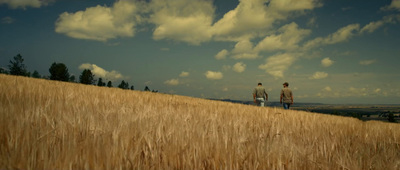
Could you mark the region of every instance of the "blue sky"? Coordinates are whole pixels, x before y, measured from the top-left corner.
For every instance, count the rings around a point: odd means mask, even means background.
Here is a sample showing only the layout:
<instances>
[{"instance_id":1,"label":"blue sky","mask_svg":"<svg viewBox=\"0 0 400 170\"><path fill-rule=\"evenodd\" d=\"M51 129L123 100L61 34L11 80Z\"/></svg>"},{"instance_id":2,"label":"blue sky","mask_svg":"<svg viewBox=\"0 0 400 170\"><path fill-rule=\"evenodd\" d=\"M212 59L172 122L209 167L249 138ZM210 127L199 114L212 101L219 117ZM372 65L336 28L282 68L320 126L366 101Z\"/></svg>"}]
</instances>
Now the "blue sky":
<instances>
[{"instance_id":1,"label":"blue sky","mask_svg":"<svg viewBox=\"0 0 400 170\"><path fill-rule=\"evenodd\" d=\"M53 62L66 64L70 73L79 76L83 69L91 69L96 76L111 81L116 87L123 79L140 91L146 86L164 93L205 98L252 100L251 92L258 82L262 82L270 96L270 101L278 101L283 82L289 82L289 87L293 90L295 102L315 102L337 104L400 104L400 48L400 0L239 0L123 0L75 1L53 0L0 0L0 67L6 68L13 56L21 53L30 72L36 70L42 75L49 75L48 69Z\"/></svg>"}]
</instances>

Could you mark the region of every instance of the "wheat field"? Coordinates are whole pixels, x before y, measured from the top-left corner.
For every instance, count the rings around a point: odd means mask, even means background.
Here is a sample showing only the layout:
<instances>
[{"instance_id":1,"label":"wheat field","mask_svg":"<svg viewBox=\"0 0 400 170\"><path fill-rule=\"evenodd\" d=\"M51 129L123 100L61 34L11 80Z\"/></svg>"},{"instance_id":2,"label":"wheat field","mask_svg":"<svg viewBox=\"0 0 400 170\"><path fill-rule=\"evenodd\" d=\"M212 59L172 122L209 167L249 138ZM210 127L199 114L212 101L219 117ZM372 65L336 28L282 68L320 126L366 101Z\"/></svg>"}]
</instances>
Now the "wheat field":
<instances>
[{"instance_id":1,"label":"wheat field","mask_svg":"<svg viewBox=\"0 0 400 170\"><path fill-rule=\"evenodd\" d=\"M0 169L125 169L282 169L348 169L352 170L377 169L400 169L400 124L387 123L374 121L364 122L356 119L275 108L267 108L173 95L126 90L13 76L0 74Z\"/></svg>"}]
</instances>

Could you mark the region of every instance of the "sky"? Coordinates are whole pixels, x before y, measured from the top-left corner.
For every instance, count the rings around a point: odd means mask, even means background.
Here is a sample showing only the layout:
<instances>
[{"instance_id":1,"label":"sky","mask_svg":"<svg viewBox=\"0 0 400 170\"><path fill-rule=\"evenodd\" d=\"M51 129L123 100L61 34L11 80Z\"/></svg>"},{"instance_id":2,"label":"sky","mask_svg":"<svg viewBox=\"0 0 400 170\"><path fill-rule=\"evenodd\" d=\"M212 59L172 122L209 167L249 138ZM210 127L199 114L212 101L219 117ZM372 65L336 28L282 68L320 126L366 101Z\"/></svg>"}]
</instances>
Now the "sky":
<instances>
[{"instance_id":1,"label":"sky","mask_svg":"<svg viewBox=\"0 0 400 170\"><path fill-rule=\"evenodd\" d=\"M29 72L37 71L42 75L50 75L48 70L52 63L65 63L70 73L78 78L84 69L90 69L97 79L102 78L105 82L112 81L115 88L122 80L134 86L135 90L144 90L145 86L163 93L203 98L242 100L252 101L252 90L260 81L267 90L269 101L279 101L280 91L284 82L288 82L294 96L294 102L306 102L332 104L400 104L400 0L221 0L82 0L78 1L56 0L0 0L0 67L7 69L10 60L18 54L22 56Z\"/></svg>"}]
</instances>

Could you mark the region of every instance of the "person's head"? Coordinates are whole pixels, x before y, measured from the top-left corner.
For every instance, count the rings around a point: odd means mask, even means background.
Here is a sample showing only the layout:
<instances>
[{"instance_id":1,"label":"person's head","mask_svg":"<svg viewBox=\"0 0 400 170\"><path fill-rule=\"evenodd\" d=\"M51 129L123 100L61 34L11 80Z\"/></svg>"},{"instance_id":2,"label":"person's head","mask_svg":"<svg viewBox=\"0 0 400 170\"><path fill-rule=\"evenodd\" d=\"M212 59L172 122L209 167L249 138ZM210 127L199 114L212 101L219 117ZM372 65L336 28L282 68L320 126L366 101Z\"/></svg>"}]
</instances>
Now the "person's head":
<instances>
[{"instance_id":1,"label":"person's head","mask_svg":"<svg viewBox=\"0 0 400 170\"><path fill-rule=\"evenodd\" d=\"M262 86L262 83L258 83L258 86Z\"/></svg>"},{"instance_id":2,"label":"person's head","mask_svg":"<svg viewBox=\"0 0 400 170\"><path fill-rule=\"evenodd\" d=\"M284 88L285 87L288 87L290 85L288 84L290 83L287 82L283 83Z\"/></svg>"}]
</instances>

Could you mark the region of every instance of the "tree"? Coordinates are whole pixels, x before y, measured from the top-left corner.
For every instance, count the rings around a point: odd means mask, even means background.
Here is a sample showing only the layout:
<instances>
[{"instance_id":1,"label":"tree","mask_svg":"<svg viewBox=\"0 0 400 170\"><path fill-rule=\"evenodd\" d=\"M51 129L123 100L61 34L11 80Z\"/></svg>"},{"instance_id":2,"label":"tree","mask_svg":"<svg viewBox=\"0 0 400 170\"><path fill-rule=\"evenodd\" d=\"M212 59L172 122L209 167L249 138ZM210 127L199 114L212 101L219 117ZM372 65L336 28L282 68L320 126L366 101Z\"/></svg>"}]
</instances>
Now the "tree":
<instances>
[{"instance_id":1,"label":"tree","mask_svg":"<svg viewBox=\"0 0 400 170\"><path fill-rule=\"evenodd\" d=\"M123 80L122 80L120 84L119 83L118 88L125 89L129 89L129 83L128 83Z\"/></svg>"},{"instance_id":2,"label":"tree","mask_svg":"<svg viewBox=\"0 0 400 170\"><path fill-rule=\"evenodd\" d=\"M7 70L3 68L0 68L0 73L3 74L9 74Z\"/></svg>"},{"instance_id":3,"label":"tree","mask_svg":"<svg viewBox=\"0 0 400 170\"><path fill-rule=\"evenodd\" d=\"M76 78L74 75L71 75L69 78L69 82L75 82Z\"/></svg>"},{"instance_id":4,"label":"tree","mask_svg":"<svg viewBox=\"0 0 400 170\"><path fill-rule=\"evenodd\" d=\"M148 86L145 86L144 92L145 91L151 91Z\"/></svg>"},{"instance_id":5,"label":"tree","mask_svg":"<svg viewBox=\"0 0 400 170\"><path fill-rule=\"evenodd\" d=\"M97 86L105 86L107 84L101 80L103 79L101 78L99 78L98 81Z\"/></svg>"},{"instance_id":6,"label":"tree","mask_svg":"<svg viewBox=\"0 0 400 170\"><path fill-rule=\"evenodd\" d=\"M20 54L17 55L12 58L14 59L9 61L10 63L10 65L8 65L9 69L9 73L12 75L24 76L28 76L28 71L27 73L26 67L23 63L24 60Z\"/></svg>"},{"instance_id":7,"label":"tree","mask_svg":"<svg viewBox=\"0 0 400 170\"><path fill-rule=\"evenodd\" d=\"M80 83L85 84L86 84L90 85L94 83L94 74L92 74L91 70L87 69L85 69L79 77Z\"/></svg>"},{"instance_id":8,"label":"tree","mask_svg":"<svg viewBox=\"0 0 400 170\"><path fill-rule=\"evenodd\" d=\"M395 122L393 123L397 122L393 113L391 111L388 115L388 121L391 122Z\"/></svg>"},{"instance_id":9,"label":"tree","mask_svg":"<svg viewBox=\"0 0 400 170\"><path fill-rule=\"evenodd\" d=\"M134 86L132 85L130 89L133 90L134 90Z\"/></svg>"},{"instance_id":10,"label":"tree","mask_svg":"<svg viewBox=\"0 0 400 170\"><path fill-rule=\"evenodd\" d=\"M50 75L50 80L55 80L68 82L70 78L70 73L69 75L68 69L65 64L62 63L58 63L54 62L49 69Z\"/></svg>"},{"instance_id":11,"label":"tree","mask_svg":"<svg viewBox=\"0 0 400 170\"><path fill-rule=\"evenodd\" d=\"M33 78L41 78L41 76L38 72L38 71L35 70L32 75Z\"/></svg>"},{"instance_id":12,"label":"tree","mask_svg":"<svg viewBox=\"0 0 400 170\"><path fill-rule=\"evenodd\" d=\"M108 80L107 87L113 87L112 84L112 83L113 82L109 81Z\"/></svg>"}]
</instances>

